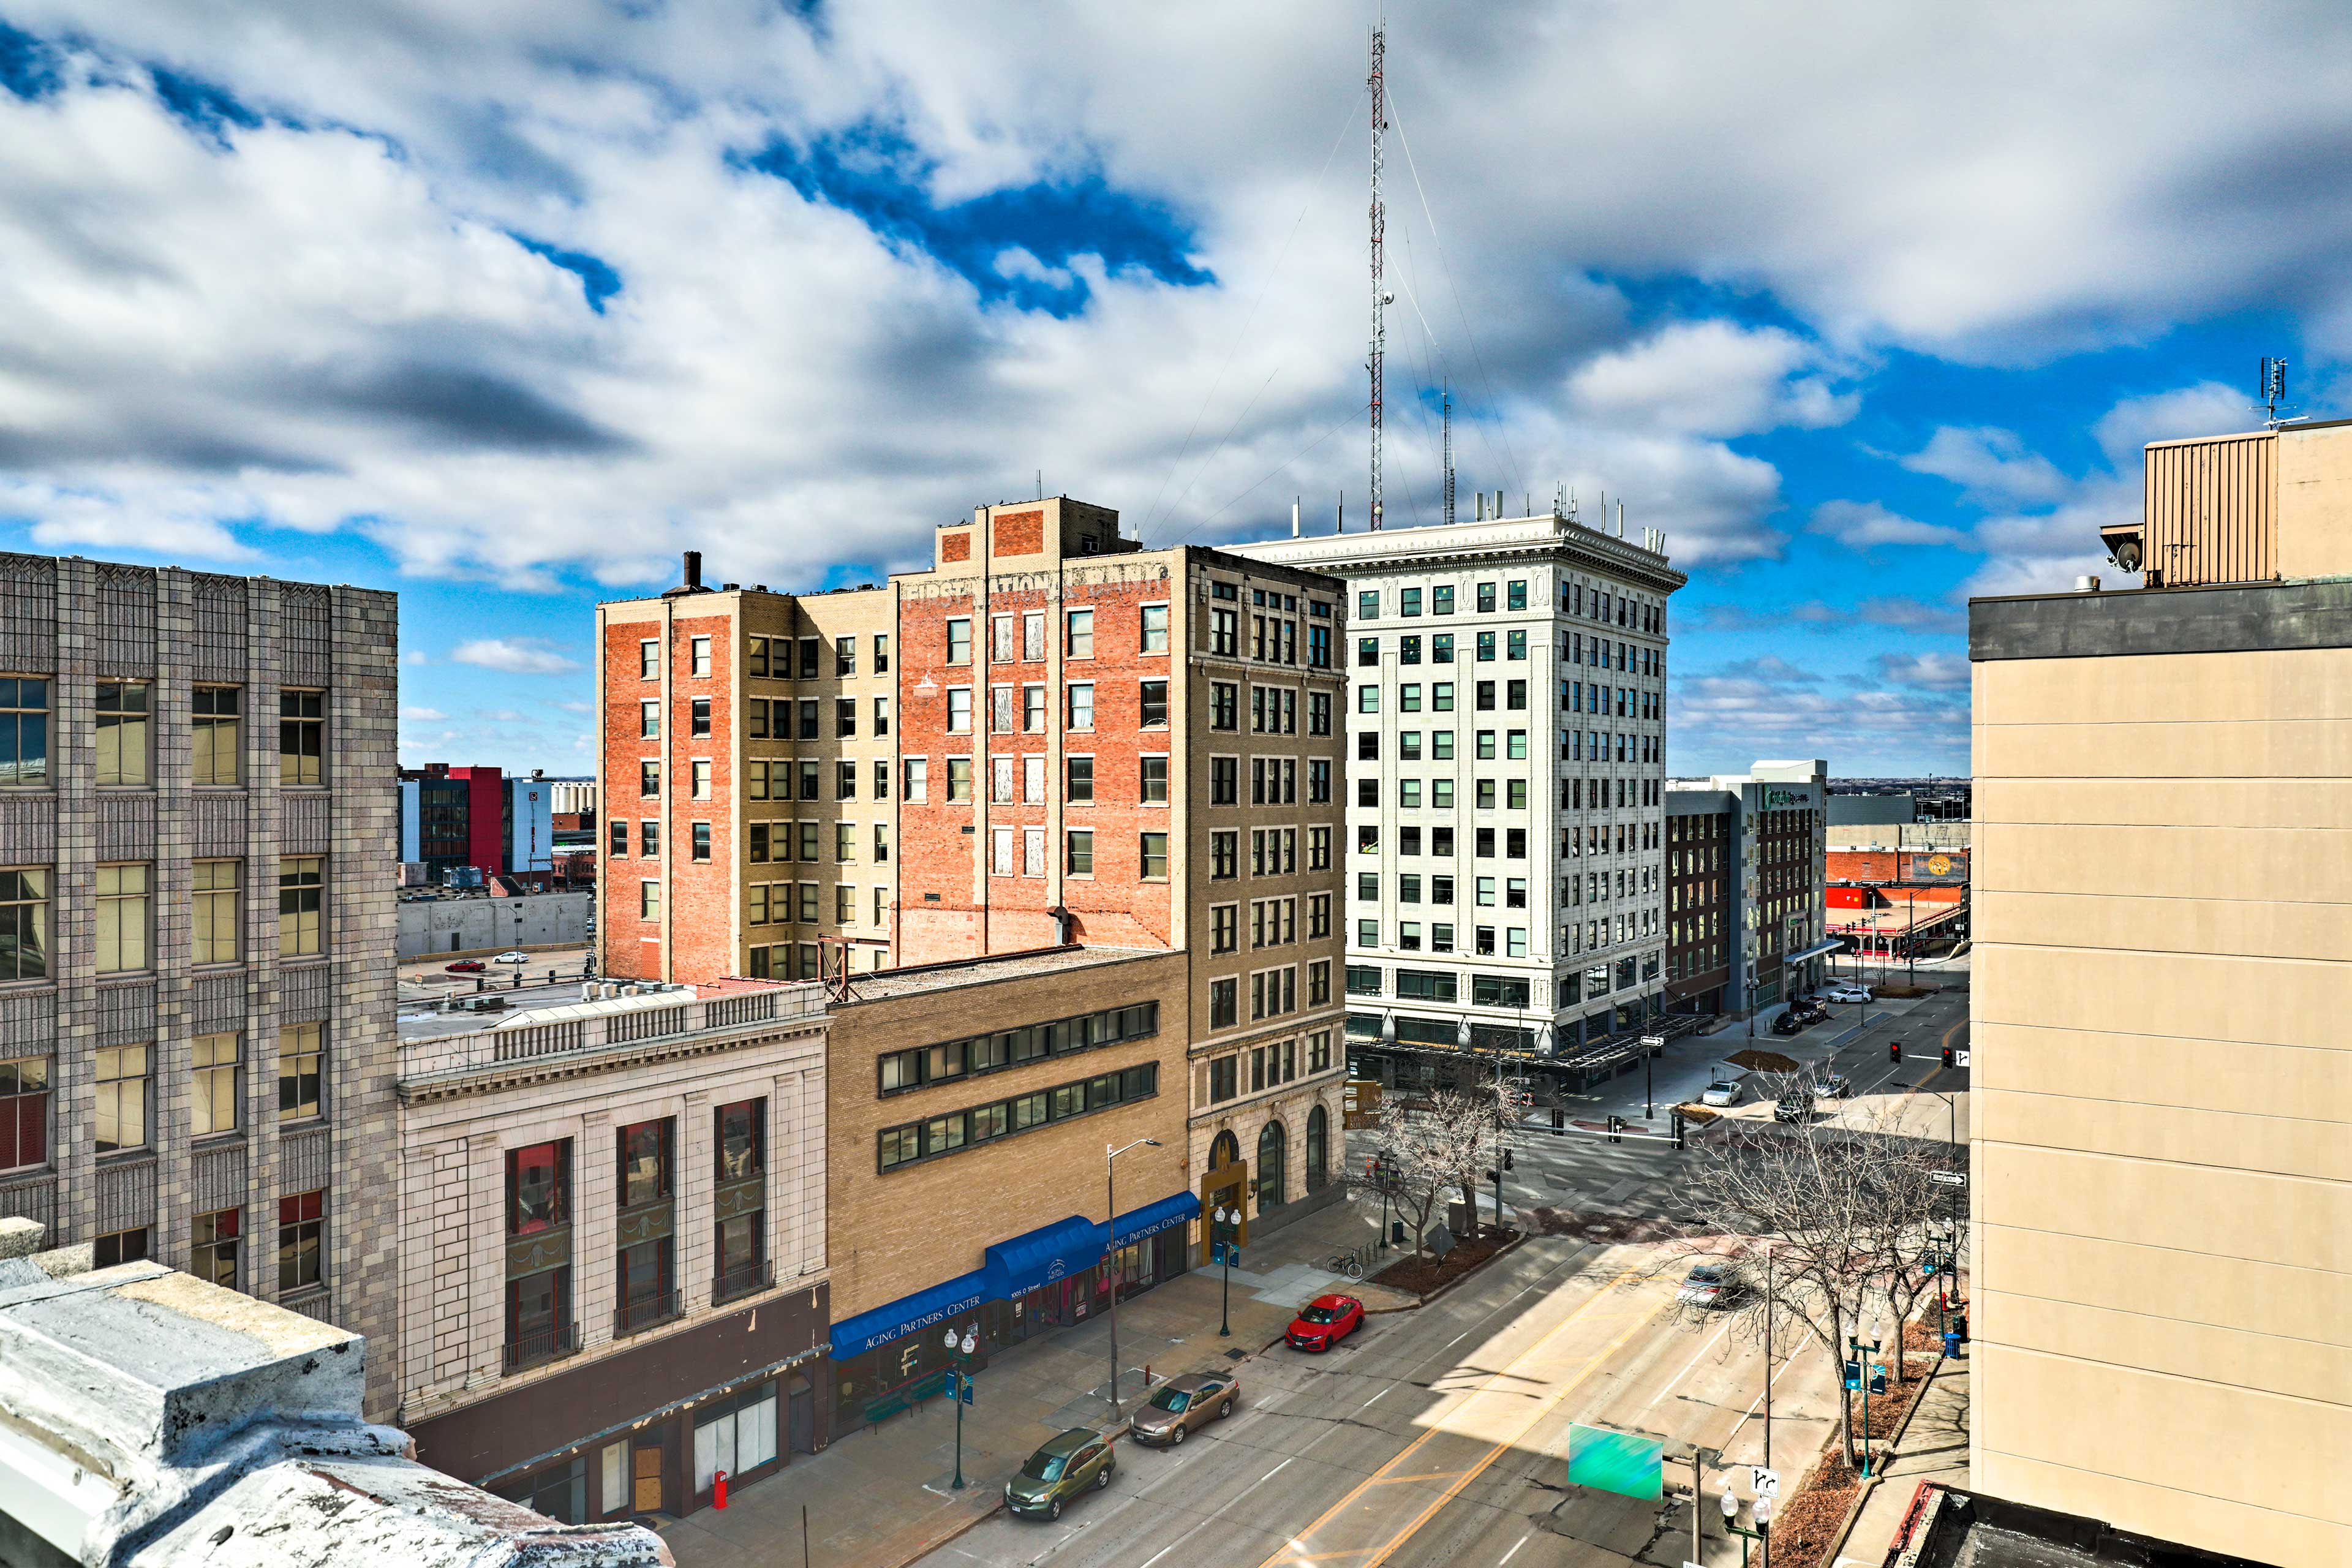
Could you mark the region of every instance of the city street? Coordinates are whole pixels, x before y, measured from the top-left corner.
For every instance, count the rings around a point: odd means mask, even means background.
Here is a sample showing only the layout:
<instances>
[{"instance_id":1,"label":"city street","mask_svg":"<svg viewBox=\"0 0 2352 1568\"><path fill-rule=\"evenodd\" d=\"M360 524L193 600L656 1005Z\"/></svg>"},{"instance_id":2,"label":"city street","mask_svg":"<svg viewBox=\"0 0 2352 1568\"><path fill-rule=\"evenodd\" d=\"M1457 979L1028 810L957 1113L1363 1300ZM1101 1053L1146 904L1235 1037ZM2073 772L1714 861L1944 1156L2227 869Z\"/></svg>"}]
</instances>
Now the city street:
<instances>
[{"instance_id":1,"label":"city street","mask_svg":"<svg viewBox=\"0 0 2352 1568\"><path fill-rule=\"evenodd\" d=\"M1121 1445L1117 1476L1052 1524L997 1515L921 1560L931 1568L1046 1563L1141 1568L1268 1568L1289 1563L1560 1565L1738 1562L1738 1542L1723 1539L1714 1504L1725 1477L1709 1472L1702 1552L1691 1552L1688 1445L1718 1449L1736 1466L1764 1461L1763 1351L1727 1331L1685 1328L1670 1308L1681 1270L1664 1246L1599 1238L1572 1232L1534 1237L1463 1288L1420 1310L1373 1318L1359 1338L1321 1358L1277 1346L1243 1363L1244 1409L1172 1454ZM1508 1206L1627 1217L1672 1215L1677 1153L1665 1135L1664 1106L1695 1094L1748 1039L1744 1032L1676 1043L1655 1071L1656 1137L1613 1144L1575 1124L1642 1112L1642 1076L1626 1074L1569 1115L1570 1131L1551 1135L1547 1115L1522 1138L1504 1193ZM1958 1129L1965 1138L1965 1071L1940 1068L1941 1047L1967 1045L1965 971L1937 975L1941 994L1912 1002L1837 1008L1830 1024L1756 1044L1849 1073L1860 1102L1898 1096L1923 1136L1948 1136L1946 1106L1898 1085L1961 1090ZM1790 1488L1832 1429L1837 1398L1832 1363L1818 1345L1777 1346L1771 1447ZM1665 1508L1565 1486L1570 1424L1582 1422L1667 1440ZM1728 1114L1769 1117L1769 1103L1750 1099Z\"/></svg>"}]
</instances>

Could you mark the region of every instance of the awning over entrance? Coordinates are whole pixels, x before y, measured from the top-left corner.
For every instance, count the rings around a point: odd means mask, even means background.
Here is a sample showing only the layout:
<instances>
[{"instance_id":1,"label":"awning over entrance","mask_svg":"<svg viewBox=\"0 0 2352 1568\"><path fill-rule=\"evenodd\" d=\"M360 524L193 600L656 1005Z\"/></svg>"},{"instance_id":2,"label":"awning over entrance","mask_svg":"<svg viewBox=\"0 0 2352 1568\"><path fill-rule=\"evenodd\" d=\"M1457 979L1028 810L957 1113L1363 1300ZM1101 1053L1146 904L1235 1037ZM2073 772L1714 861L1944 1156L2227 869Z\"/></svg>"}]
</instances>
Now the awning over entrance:
<instances>
[{"instance_id":1,"label":"awning over entrance","mask_svg":"<svg viewBox=\"0 0 2352 1568\"><path fill-rule=\"evenodd\" d=\"M833 1326L830 1334L833 1355L838 1360L855 1356L971 1310L990 1299L985 1271L975 1270L928 1288Z\"/></svg>"},{"instance_id":2,"label":"awning over entrance","mask_svg":"<svg viewBox=\"0 0 2352 1568\"><path fill-rule=\"evenodd\" d=\"M1186 1223L1199 1214L1201 1205L1197 1195L1189 1192L1181 1192L1117 1217L1113 1228L1113 1246L1122 1247L1163 1231Z\"/></svg>"},{"instance_id":3,"label":"awning over entrance","mask_svg":"<svg viewBox=\"0 0 2352 1568\"><path fill-rule=\"evenodd\" d=\"M991 1297L1012 1300L1045 1284L1079 1273L1100 1262L1106 1250L1107 1226L1080 1216L1073 1215L985 1249L982 1274Z\"/></svg>"},{"instance_id":4,"label":"awning over entrance","mask_svg":"<svg viewBox=\"0 0 2352 1568\"><path fill-rule=\"evenodd\" d=\"M1785 954L1782 961L1785 965L1803 962L1843 950L1843 943L1836 940L1829 940L1795 952Z\"/></svg>"}]
</instances>

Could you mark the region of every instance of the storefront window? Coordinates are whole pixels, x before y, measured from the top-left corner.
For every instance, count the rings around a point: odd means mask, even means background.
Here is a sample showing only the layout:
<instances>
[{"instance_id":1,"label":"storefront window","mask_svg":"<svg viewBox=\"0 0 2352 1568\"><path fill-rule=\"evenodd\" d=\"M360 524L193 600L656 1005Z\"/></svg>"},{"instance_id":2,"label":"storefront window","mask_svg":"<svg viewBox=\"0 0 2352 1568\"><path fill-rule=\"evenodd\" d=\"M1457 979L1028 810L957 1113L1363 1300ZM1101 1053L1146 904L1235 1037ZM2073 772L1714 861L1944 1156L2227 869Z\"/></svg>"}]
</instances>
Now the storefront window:
<instances>
[{"instance_id":1,"label":"storefront window","mask_svg":"<svg viewBox=\"0 0 2352 1568\"><path fill-rule=\"evenodd\" d=\"M777 1458L778 1384L771 1381L706 1411L697 1411L694 1419L694 1488L698 1496L711 1491L715 1473L724 1470L731 1481Z\"/></svg>"},{"instance_id":2,"label":"storefront window","mask_svg":"<svg viewBox=\"0 0 2352 1568\"><path fill-rule=\"evenodd\" d=\"M1285 1177L1286 1167L1286 1134L1282 1123L1271 1120L1262 1131L1258 1144L1255 1186L1260 1212L1286 1202Z\"/></svg>"}]
</instances>

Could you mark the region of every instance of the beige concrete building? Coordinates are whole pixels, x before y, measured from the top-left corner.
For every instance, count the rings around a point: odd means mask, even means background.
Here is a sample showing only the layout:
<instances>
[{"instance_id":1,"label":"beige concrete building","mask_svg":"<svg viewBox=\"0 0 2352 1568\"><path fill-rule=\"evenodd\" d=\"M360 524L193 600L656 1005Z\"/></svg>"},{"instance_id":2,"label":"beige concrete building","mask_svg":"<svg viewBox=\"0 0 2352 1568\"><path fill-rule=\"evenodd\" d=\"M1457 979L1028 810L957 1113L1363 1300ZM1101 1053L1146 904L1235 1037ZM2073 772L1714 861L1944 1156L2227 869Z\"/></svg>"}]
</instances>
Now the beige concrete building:
<instances>
[{"instance_id":1,"label":"beige concrete building","mask_svg":"<svg viewBox=\"0 0 2352 1568\"><path fill-rule=\"evenodd\" d=\"M658 597L597 606L600 764L595 794L604 804L598 925L606 975L693 982L723 975L815 979L826 941L842 943L851 967L865 972L887 966L896 882L894 592L879 588L799 595L700 583L699 553L688 552L686 584Z\"/></svg>"},{"instance_id":2,"label":"beige concrete building","mask_svg":"<svg viewBox=\"0 0 2352 1568\"><path fill-rule=\"evenodd\" d=\"M2150 447L2144 522L2105 531L2119 564L2162 575L2163 588L1976 601L1971 607L1976 791L1971 1178L1977 1213L1971 1459L1974 1489L2215 1551L2291 1566L2352 1563L2352 1052L2343 1026L2352 997L2352 581L2321 575L2352 569L2352 429L2338 425Z\"/></svg>"},{"instance_id":3,"label":"beige concrete building","mask_svg":"<svg viewBox=\"0 0 2352 1568\"><path fill-rule=\"evenodd\" d=\"M691 1510L709 1503L716 1471L750 1485L825 1442L827 1016L820 985L740 982L701 987L593 987L621 994L514 1011L489 1023L463 1012L403 1019L398 1080L401 1334L395 1356L400 1417L425 1462L573 1524Z\"/></svg>"}]
</instances>

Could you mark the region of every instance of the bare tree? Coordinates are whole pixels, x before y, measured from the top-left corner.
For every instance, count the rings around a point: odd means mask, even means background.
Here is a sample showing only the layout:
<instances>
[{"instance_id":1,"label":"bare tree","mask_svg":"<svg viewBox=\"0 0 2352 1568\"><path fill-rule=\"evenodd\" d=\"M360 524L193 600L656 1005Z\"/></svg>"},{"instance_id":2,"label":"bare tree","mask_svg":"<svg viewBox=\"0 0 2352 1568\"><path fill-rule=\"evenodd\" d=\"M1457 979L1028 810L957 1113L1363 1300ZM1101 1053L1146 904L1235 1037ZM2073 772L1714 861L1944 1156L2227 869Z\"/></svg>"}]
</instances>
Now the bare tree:
<instances>
[{"instance_id":1,"label":"bare tree","mask_svg":"<svg viewBox=\"0 0 2352 1568\"><path fill-rule=\"evenodd\" d=\"M1842 1359L1848 1335L1874 1307L1885 1302L1899 1335L1902 1314L1916 1298L1916 1247L1932 1206L1921 1194L1934 1193L1915 1140L1897 1133L1898 1118L1889 1106L1850 1106L1839 1123L1808 1120L1796 1125L1724 1118L1694 1141L1683 1188L1700 1222L1699 1232L1677 1245L1676 1261L1733 1259L1741 1276L1727 1307L1682 1309L1712 1323L1732 1311L1743 1338L1762 1338L1766 1322L1808 1328ZM1849 1462L1854 1459L1854 1434L1843 1399L1840 1431ZM1772 1251L1769 1290L1759 1254L1767 1242Z\"/></svg>"},{"instance_id":2,"label":"bare tree","mask_svg":"<svg viewBox=\"0 0 2352 1568\"><path fill-rule=\"evenodd\" d=\"M1424 1097L1391 1102L1384 1110L1382 1123L1362 1148L1373 1159L1370 1170L1349 1172L1349 1185L1386 1196L1413 1232L1416 1255L1425 1251L1425 1238L1440 1205L1454 1188L1464 1187L1499 1157L1496 1095L1492 1091L1442 1089Z\"/></svg>"}]
</instances>

